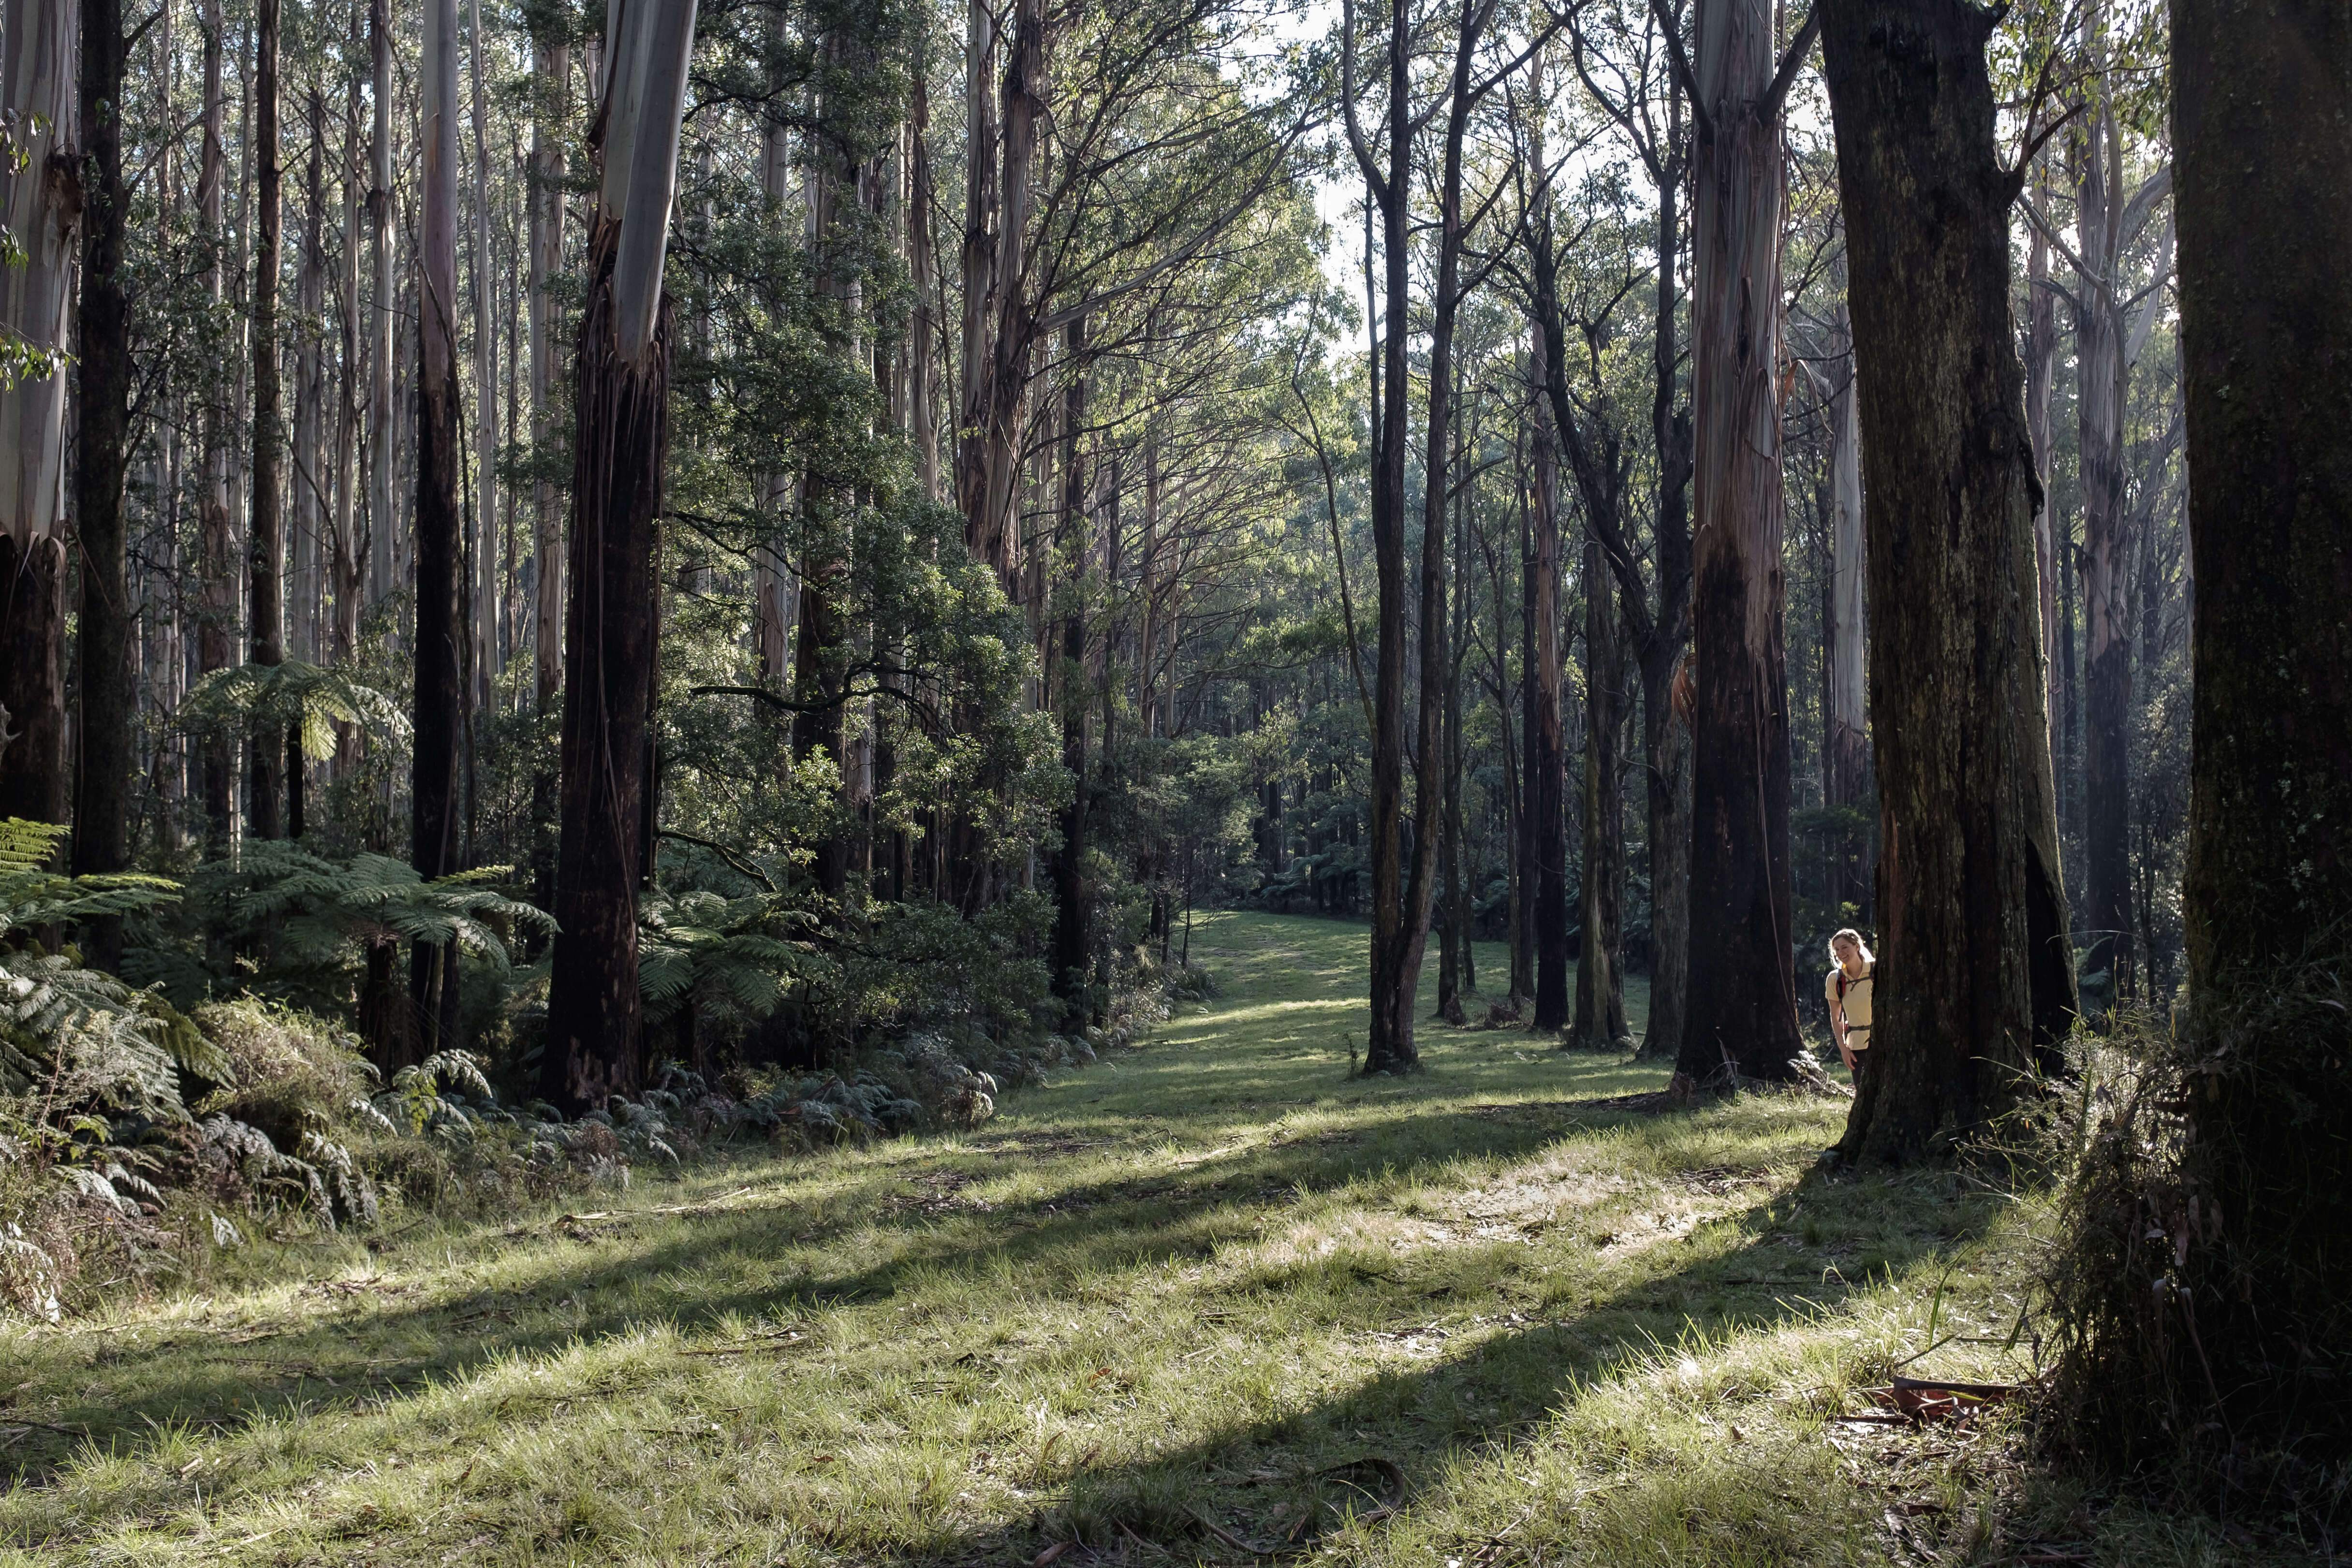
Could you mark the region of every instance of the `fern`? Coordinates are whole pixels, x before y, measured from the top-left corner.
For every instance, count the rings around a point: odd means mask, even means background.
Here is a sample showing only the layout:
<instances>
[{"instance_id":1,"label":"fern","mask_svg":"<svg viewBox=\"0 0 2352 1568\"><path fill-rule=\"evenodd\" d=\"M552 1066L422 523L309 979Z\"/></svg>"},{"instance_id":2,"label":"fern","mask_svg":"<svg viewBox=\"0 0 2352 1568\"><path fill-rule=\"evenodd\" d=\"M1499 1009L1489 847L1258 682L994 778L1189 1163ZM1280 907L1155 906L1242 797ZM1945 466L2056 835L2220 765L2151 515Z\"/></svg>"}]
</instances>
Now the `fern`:
<instances>
[{"instance_id":1,"label":"fern","mask_svg":"<svg viewBox=\"0 0 2352 1568\"><path fill-rule=\"evenodd\" d=\"M71 876L50 869L69 831L66 827L12 818L0 821L0 936L16 929L144 911L178 901L180 885L166 879L133 873Z\"/></svg>"},{"instance_id":2,"label":"fern","mask_svg":"<svg viewBox=\"0 0 2352 1568\"><path fill-rule=\"evenodd\" d=\"M502 977L511 972L511 955L496 922L552 933L554 921L538 907L509 896L494 884L514 873L509 866L486 867L425 882L408 862L364 852L347 861L330 860L284 841L249 841L237 863L207 865L196 874L207 892L219 892L239 925L276 925L281 950L297 958L336 963L347 956L349 943L388 940L441 945L455 941L469 956L488 963Z\"/></svg>"},{"instance_id":3,"label":"fern","mask_svg":"<svg viewBox=\"0 0 2352 1568\"><path fill-rule=\"evenodd\" d=\"M809 945L775 936L773 927L802 918L803 912L784 908L780 898L758 895L730 900L704 890L671 896L656 893L646 895L639 905L639 985L648 1021L659 1024L686 1004L751 1020L767 1016L783 1001L790 980L807 961Z\"/></svg>"},{"instance_id":4,"label":"fern","mask_svg":"<svg viewBox=\"0 0 2352 1568\"><path fill-rule=\"evenodd\" d=\"M334 754L334 723L354 724L394 740L406 740L411 727L400 706L377 689L359 683L347 671L289 659L274 666L249 664L212 672L195 683L178 710L179 724L187 730L300 728L303 753L316 761Z\"/></svg>"}]
</instances>

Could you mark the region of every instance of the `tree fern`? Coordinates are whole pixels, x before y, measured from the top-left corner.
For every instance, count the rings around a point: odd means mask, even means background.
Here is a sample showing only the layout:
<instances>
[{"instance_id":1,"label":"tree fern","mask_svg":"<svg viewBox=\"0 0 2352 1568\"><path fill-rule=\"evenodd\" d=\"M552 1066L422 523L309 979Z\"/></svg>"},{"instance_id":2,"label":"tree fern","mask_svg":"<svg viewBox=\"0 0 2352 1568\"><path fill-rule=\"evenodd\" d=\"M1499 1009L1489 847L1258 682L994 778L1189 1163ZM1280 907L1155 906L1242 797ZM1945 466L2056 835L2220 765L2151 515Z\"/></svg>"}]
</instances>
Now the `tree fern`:
<instances>
[{"instance_id":1,"label":"tree fern","mask_svg":"<svg viewBox=\"0 0 2352 1568\"><path fill-rule=\"evenodd\" d=\"M775 934L804 917L801 912L783 907L780 897L757 895L730 900L704 890L674 896L651 892L641 900L639 911L639 984L648 1022L664 1022L687 1005L749 1020L765 1017L783 1002L789 982L811 962L811 945Z\"/></svg>"},{"instance_id":2,"label":"tree fern","mask_svg":"<svg viewBox=\"0 0 2352 1568\"><path fill-rule=\"evenodd\" d=\"M223 901L239 927L275 925L282 950L298 958L334 962L350 956L348 945L371 939L443 945L454 941L469 956L488 963L503 977L512 961L500 924L552 932L555 925L544 912L501 892L496 883L515 874L509 865L480 868L425 882L409 863L379 854L361 853L345 862L320 857L283 840L247 842L238 862L200 869L197 880Z\"/></svg>"},{"instance_id":3,"label":"tree fern","mask_svg":"<svg viewBox=\"0 0 2352 1568\"><path fill-rule=\"evenodd\" d=\"M361 725L373 734L404 742L410 723L398 704L378 690L357 681L345 670L290 659L273 666L249 664L208 673L194 685L177 711L180 727L194 733L215 729L300 728L304 753L316 761L333 755L333 725L338 722Z\"/></svg>"}]
</instances>

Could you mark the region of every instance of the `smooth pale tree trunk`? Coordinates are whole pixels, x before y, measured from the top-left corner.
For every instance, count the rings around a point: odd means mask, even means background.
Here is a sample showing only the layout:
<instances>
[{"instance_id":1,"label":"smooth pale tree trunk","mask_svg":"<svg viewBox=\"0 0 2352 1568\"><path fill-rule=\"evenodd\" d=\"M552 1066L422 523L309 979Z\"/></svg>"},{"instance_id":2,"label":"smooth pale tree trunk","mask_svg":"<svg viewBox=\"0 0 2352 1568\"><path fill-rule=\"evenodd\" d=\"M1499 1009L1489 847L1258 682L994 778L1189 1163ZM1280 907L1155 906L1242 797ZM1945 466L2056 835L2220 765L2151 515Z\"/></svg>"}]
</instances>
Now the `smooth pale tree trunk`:
<instances>
[{"instance_id":1,"label":"smooth pale tree trunk","mask_svg":"<svg viewBox=\"0 0 2352 1568\"><path fill-rule=\"evenodd\" d=\"M695 0L626 0L617 7L605 88L607 128L602 183L589 244L589 287L580 328L562 757L562 792L551 999L541 1092L573 1115L639 1090L643 1081L636 903L647 862L650 740L658 659L658 528L667 436L671 316L662 280L695 16Z\"/></svg>"},{"instance_id":2,"label":"smooth pale tree trunk","mask_svg":"<svg viewBox=\"0 0 2352 1568\"><path fill-rule=\"evenodd\" d=\"M1832 580L1828 600L1830 614L1825 634L1829 651L1829 799L1835 805L1862 804L1869 766L1866 723L1864 597L1864 515L1858 390L1855 382L1849 308L1841 302L1835 322L1848 351L1828 368L1832 385L1830 412L1832 447L1829 495L1832 543Z\"/></svg>"},{"instance_id":3,"label":"smooth pale tree trunk","mask_svg":"<svg viewBox=\"0 0 2352 1568\"><path fill-rule=\"evenodd\" d=\"M1622 789L1619 780L1620 669L1615 595L1601 545L1590 538L1583 556L1587 653L1582 812L1581 931L1575 1012L1568 1043L1593 1051L1612 1051L1630 1033L1623 999L1622 952L1623 860Z\"/></svg>"},{"instance_id":4,"label":"smooth pale tree trunk","mask_svg":"<svg viewBox=\"0 0 2352 1568\"><path fill-rule=\"evenodd\" d=\"M2182 1192L2199 1195L2202 1214L2164 1218L2188 1241L2167 1315L2175 1328L2193 1321L2210 1372L2171 1334L2173 1387L2221 1390L2221 1437L2200 1425L2198 1441L2233 1447L2250 1493L2282 1452L2307 1476L2333 1474L2352 1445L2352 1426L2335 1384L2352 1296L2352 1155L2343 1136L2348 1030L2339 991L2352 873L2352 187L2343 177L2352 162L2352 14L2341 0L2174 0L2170 9L2179 282L2193 561L2194 739L2184 901L2191 1035L2204 1086L2189 1103Z\"/></svg>"},{"instance_id":5,"label":"smooth pale tree trunk","mask_svg":"<svg viewBox=\"0 0 2352 1568\"><path fill-rule=\"evenodd\" d=\"M571 66L569 45L540 46L534 57L541 77L534 104L529 190L528 308L530 341L530 437L534 455L543 453L551 431L550 399L555 371L554 305L547 286L561 266L563 238L565 155L562 128L567 117ZM565 603L565 545L557 490L541 474L532 482L534 711L542 717L556 711L562 685ZM534 895L541 907L552 910L558 847L559 780L556 768L542 757L532 778L532 844Z\"/></svg>"},{"instance_id":6,"label":"smooth pale tree trunk","mask_svg":"<svg viewBox=\"0 0 2352 1568\"><path fill-rule=\"evenodd\" d=\"M120 0L81 0L81 99L91 110L83 120L83 255L77 340L79 398L74 486L81 577L79 616L80 699L71 865L76 874L117 873L127 865L135 693L131 662L135 619L126 579L124 488L129 455L131 367L128 298L121 277L127 221L120 117L126 58ZM120 967L122 937L120 916L93 922L83 942L88 960L110 971Z\"/></svg>"},{"instance_id":7,"label":"smooth pale tree trunk","mask_svg":"<svg viewBox=\"0 0 2352 1568\"><path fill-rule=\"evenodd\" d=\"M325 531L320 459L323 443L324 347L317 329L324 307L322 106L319 93L312 91L306 105L310 133L302 192L306 199L297 235L292 454L289 485L291 498L286 604L286 652L293 658L314 663L319 660L318 625L320 544ZM291 792L299 774L299 754L289 758L289 786Z\"/></svg>"},{"instance_id":8,"label":"smooth pale tree trunk","mask_svg":"<svg viewBox=\"0 0 2352 1568\"><path fill-rule=\"evenodd\" d=\"M257 0L255 17L253 148L255 191L251 217L256 242L251 285L252 459L248 550L249 597L248 661L256 665L277 666L285 657L283 444L278 297L282 236L282 200L278 140L280 0ZM280 805L289 760L299 765L298 726L284 736L257 732L250 740L247 787L247 831L256 839L279 839L286 830Z\"/></svg>"},{"instance_id":9,"label":"smooth pale tree trunk","mask_svg":"<svg viewBox=\"0 0 2352 1568\"><path fill-rule=\"evenodd\" d=\"M2055 726L2061 708L2060 672L2055 652L2059 646L2057 534L2051 487L2053 476L2052 409L2058 347L2055 291L2052 286L2052 253L2049 239L2038 225L2028 224L2027 318L2023 353L2026 393L2026 417L2039 497L2035 517L2036 551L2041 590L2040 616L2045 670L2045 710ZM2050 205L2044 158L2036 158L2033 201L2046 214Z\"/></svg>"},{"instance_id":10,"label":"smooth pale tree trunk","mask_svg":"<svg viewBox=\"0 0 2352 1568\"><path fill-rule=\"evenodd\" d=\"M535 453L548 438L550 391L553 383L553 304L546 288L561 266L563 236L564 140L559 130L566 117L571 67L570 46L557 43L536 52L542 78L538 102L554 124L534 116L531 168L529 281L530 438ZM536 703L543 712L553 705L560 689L562 666L563 548L561 510L554 486L540 476L532 484L535 592L533 641Z\"/></svg>"},{"instance_id":11,"label":"smooth pale tree trunk","mask_svg":"<svg viewBox=\"0 0 2352 1568\"><path fill-rule=\"evenodd\" d=\"M1706 112L1695 141L1692 379L1696 439L1693 622L1696 654L1689 1011L1676 1071L1686 1085L1732 1068L1743 1078L1786 1079L1803 1047L1796 1021L1789 821L1790 779L1784 636L1783 513L1780 473L1782 127L1774 83L1773 8L1759 0L1702 0L1696 10L1696 100Z\"/></svg>"},{"instance_id":12,"label":"smooth pale tree trunk","mask_svg":"<svg viewBox=\"0 0 2352 1568\"><path fill-rule=\"evenodd\" d=\"M2093 967L2108 976L2104 996L2109 1003L2135 993L2129 808L2133 674L2128 591L2133 540L2126 501L2126 416L2130 372L2163 292L2154 289L2137 318L2127 317L2118 276L2124 258L2170 185L2164 170L2126 193L2122 136L2107 79L2103 8L2094 4L2083 21L2087 51L2096 76L2091 113L2077 145L2077 290L2078 442L2084 526L2082 585L2084 598L2084 899Z\"/></svg>"},{"instance_id":13,"label":"smooth pale tree trunk","mask_svg":"<svg viewBox=\"0 0 2352 1568\"><path fill-rule=\"evenodd\" d=\"M1911 1158L1981 1126L2027 1092L2029 1072L2053 1071L2073 990L2041 674L2030 446L2011 316L2008 214L2019 180L2001 167L1985 47L1997 17L1960 0L1832 0L1824 8L1825 60L1839 155L1868 512L1871 712L1882 819L1875 1031L1841 1151L1858 1159Z\"/></svg>"},{"instance_id":14,"label":"smooth pale tree trunk","mask_svg":"<svg viewBox=\"0 0 2352 1568\"><path fill-rule=\"evenodd\" d=\"M762 672L770 680L782 684L793 671L799 584L786 543L793 481L792 475L782 472L765 476L761 484L771 537L754 549L756 632ZM761 169L762 191L773 213L780 214L791 185L790 134L781 123L763 128Z\"/></svg>"},{"instance_id":15,"label":"smooth pale tree trunk","mask_svg":"<svg viewBox=\"0 0 2352 1568\"><path fill-rule=\"evenodd\" d=\"M474 522L469 588L472 707L486 712L493 706L496 676L500 671L498 480L495 467L499 450L496 284L492 281L487 107L483 60L486 46L479 0L469 0L469 62L474 133L473 243L474 321L473 366L476 388Z\"/></svg>"},{"instance_id":16,"label":"smooth pale tree trunk","mask_svg":"<svg viewBox=\"0 0 2352 1568\"><path fill-rule=\"evenodd\" d=\"M1000 277L998 263L999 129L996 90L1000 46L994 8L983 0L971 0L967 20L965 75L966 110L966 188L960 260L961 273L959 376L961 406L955 457L956 498L974 556L1005 571L994 541L982 538L982 525L987 475L984 423L990 415L991 324Z\"/></svg>"},{"instance_id":17,"label":"smooth pale tree trunk","mask_svg":"<svg viewBox=\"0 0 2352 1568\"><path fill-rule=\"evenodd\" d=\"M361 170L363 166L360 135L358 77L354 74L346 81L344 156L341 199L341 256L338 283L341 361L338 382L334 491L335 526L331 582L334 600L330 658L341 664L355 656L366 567L358 491L362 325L360 304ZM354 727L339 724L335 768L340 778L356 762Z\"/></svg>"},{"instance_id":18,"label":"smooth pale tree trunk","mask_svg":"<svg viewBox=\"0 0 2352 1568\"><path fill-rule=\"evenodd\" d=\"M235 664L234 637L238 599L231 500L233 408L226 383L216 379L205 388L203 478L199 528L200 613L197 642L199 674L211 674ZM224 23L220 0L209 0L204 14L202 140L198 195L201 232L206 257L206 298L215 319L226 303L224 96ZM199 740L198 774L207 854L225 854L233 838L236 787L234 742L225 728L215 727Z\"/></svg>"},{"instance_id":19,"label":"smooth pale tree trunk","mask_svg":"<svg viewBox=\"0 0 2352 1568\"><path fill-rule=\"evenodd\" d=\"M64 534L67 370L60 363L52 374L24 377L0 392L0 707L6 710L0 749L0 816L62 824L68 821L63 650L67 564ZM53 0L9 0L0 11L0 102L15 118L13 132L23 168L0 166L0 213L26 261L0 268L0 323L33 350L67 352L84 195L78 156L74 9Z\"/></svg>"},{"instance_id":20,"label":"smooth pale tree trunk","mask_svg":"<svg viewBox=\"0 0 2352 1568\"><path fill-rule=\"evenodd\" d=\"M421 90L422 217L420 230L415 470L414 740L412 753L412 861L422 877L437 879L458 869L457 783L460 730L458 581L462 553L457 326L457 34L455 0L425 0ZM456 1045L457 949L419 942L412 954L411 998L431 1050Z\"/></svg>"}]
</instances>

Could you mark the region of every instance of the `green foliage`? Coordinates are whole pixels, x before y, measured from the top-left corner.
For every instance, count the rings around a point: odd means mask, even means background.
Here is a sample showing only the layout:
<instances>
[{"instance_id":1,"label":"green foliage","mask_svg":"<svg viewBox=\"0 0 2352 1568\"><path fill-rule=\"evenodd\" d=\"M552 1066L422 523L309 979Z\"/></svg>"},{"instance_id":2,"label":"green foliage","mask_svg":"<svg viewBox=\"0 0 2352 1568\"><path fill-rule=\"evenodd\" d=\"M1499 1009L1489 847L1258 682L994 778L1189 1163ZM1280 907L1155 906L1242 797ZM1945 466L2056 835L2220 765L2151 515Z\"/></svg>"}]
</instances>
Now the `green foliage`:
<instances>
[{"instance_id":1,"label":"green foliage","mask_svg":"<svg viewBox=\"0 0 2352 1568\"><path fill-rule=\"evenodd\" d=\"M385 742L404 742L410 731L409 716L386 695L358 681L348 670L289 660L274 665L247 664L215 671L201 677L191 689L177 712L180 725L193 733L225 727L240 731L299 729L304 756L320 761L335 754L335 724L358 725Z\"/></svg>"}]
</instances>

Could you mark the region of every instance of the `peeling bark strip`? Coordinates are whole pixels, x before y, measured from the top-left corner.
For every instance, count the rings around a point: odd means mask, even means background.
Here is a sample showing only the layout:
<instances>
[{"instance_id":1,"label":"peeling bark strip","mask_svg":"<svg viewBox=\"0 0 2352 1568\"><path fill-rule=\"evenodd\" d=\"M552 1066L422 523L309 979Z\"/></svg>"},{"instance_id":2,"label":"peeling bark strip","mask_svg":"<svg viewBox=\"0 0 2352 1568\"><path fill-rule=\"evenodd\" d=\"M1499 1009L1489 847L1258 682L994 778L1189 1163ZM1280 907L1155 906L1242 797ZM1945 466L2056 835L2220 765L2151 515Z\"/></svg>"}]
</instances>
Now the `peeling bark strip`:
<instances>
[{"instance_id":1,"label":"peeling bark strip","mask_svg":"<svg viewBox=\"0 0 2352 1568\"><path fill-rule=\"evenodd\" d=\"M1759 0L1703 0L1696 11L1693 380L1696 448L1693 611L1696 678L1687 1024L1677 1071L1685 1082L1702 1081L1730 1062L1745 1077L1784 1079L1803 1045L1796 1023L1789 823L1790 797L1784 632L1780 377L1783 158L1780 97L1790 71L1774 72L1773 8ZM1810 40L1801 38L1788 64L1792 66Z\"/></svg>"},{"instance_id":2,"label":"peeling bark strip","mask_svg":"<svg viewBox=\"0 0 2352 1568\"><path fill-rule=\"evenodd\" d=\"M634 1094L643 1083L635 902L647 856L650 740L658 659L658 542L667 445L672 326L662 276L676 178L680 121L695 26L696 0L615 0L608 26L603 179L589 240L590 287L580 328L562 742L561 833L556 873L551 990L541 1092L569 1114L603 1107L610 1094Z\"/></svg>"},{"instance_id":3,"label":"peeling bark strip","mask_svg":"<svg viewBox=\"0 0 2352 1568\"><path fill-rule=\"evenodd\" d=\"M0 727L16 737L0 741L0 813L60 824L68 820L62 645L66 564L62 542L67 373L61 369L50 375L25 378L0 392ZM0 162L0 220L26 254L24 265L0 267L0 321L33 350L65 350L83 203L77 160L73 11L54 0L8 0L0 12L0 106L14 115L12 134L24 166Z\"/></svg>"},{"instance_id":4,"label":"peeling bark strip","mask_svg":"<svg viewBox=\"0 0 2352 1568\"><path fill-rule=\"evenodd\" d=\"M1850 1156L1899 1159L1978 1125L2016 1101L2026 1070L2056 1065L2048 1043L2073 1006L2040 656L2031 447L2010 305L2009 210L2018 182L1997 160L1992 92L1983 54L1994 16L1961 0L1824 0L1824 47L1851 256L1849 280L1866 485L1871 713L1883 821L1875 1035L1842 1150Z\"/></svg>"}]
</instances>

